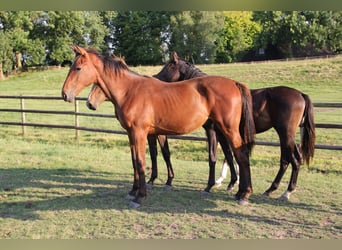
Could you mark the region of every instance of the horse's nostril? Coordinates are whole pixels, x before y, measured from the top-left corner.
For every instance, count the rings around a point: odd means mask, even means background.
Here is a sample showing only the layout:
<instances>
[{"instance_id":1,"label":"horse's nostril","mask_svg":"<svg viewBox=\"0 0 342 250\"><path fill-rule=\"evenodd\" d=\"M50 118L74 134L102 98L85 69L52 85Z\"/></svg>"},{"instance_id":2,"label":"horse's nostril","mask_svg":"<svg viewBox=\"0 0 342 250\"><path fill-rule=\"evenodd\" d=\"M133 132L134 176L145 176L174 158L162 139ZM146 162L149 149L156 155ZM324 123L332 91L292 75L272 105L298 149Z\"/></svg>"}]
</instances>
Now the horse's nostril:
<instances>
[{"instance_id":1,"label":"horse's nostril","mask_svg":"<svg viewBox=\"0 0 342 250\"><path fill-rule=\"evenodd\" d=\"M67 101L67 96L63 91L62 93L62 97L64 101Z\"/></svg>"},{"instance_id":2,"label":"horse's nostril","mask_svg":"<svg viewBox=\"0 0 342 250\"><path fill-rule=\"evenodd\" d=\"M88 108L92 110L96 110L96 109L88 100L86 104Z\"/></svg>"}]
</instances>

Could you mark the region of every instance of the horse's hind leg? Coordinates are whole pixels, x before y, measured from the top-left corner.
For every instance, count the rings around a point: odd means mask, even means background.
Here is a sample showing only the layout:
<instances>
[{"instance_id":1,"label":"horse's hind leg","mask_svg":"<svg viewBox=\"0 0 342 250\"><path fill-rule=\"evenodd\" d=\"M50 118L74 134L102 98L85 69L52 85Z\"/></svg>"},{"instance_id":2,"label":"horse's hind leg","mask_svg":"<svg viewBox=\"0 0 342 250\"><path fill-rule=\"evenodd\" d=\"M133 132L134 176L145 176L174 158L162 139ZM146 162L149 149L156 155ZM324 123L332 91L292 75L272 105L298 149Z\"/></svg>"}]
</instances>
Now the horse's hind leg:
<instances>
[{"instance_id":1,"label":"horse's hind leg","mask_svg":"<svg viewBox=\"0 0 342 250\"><path fill-rule=\"evenodd\" d=\"M148 182L147 181L147 186L148 188L152 188L154 181L157 177L158 176L157 161L157 147L156 143L157 137L154 135L150 135L147 137L149 148L150 156L152 164L152 170L150 178Z\"/></svg>"},{"instance_id":2,"label":"horse's hind leg","mask_svg":"<svg viewBox=\"0 0 342 250\"><path fill-rule=\"evenodd\" d=\"M170 158L171 155L170 152L167 138L168 137L159 135L158 138L159 145L160 145L163 157L166 164L167 169L168 177L167 181L165 185L165 189L168 190L172 188L172 181L174 177L174 174Z\"/></svg>"},{"instance_id":3,"label":"horse's hind leg","mask_svg":"<svg viewBox=\"0 0 342 250\"><path fill-rule=\"evenodd\" d=\"M231 131L227 131L227 135L231 143L231 147L233 151L236 160L239 166L240 176L239 189L235 196L238 201L240 205L248 204L248 200L253 191L252 188L251 174L250 170L249 155L249 151L247 145L242 143L242 139L240 135L239 130L234 131L236 132Z\"/></svg>"},{"instance_id":4,"label":"horse's hind leg","mask_svg":"<svg viewBox=\"0 0 342 250\"><path fill-rule=\"evenodd\" d=\"M280 182L284 174L285 173L289 163L283 153L281 155L280 163L280 167L278 172L274 180L271 185L264 193L264 194L268 196L279 187Z\"/></svg>"},{"instance_id":5,"label":"horse's hind leg","mask_svg":"<svg viewBox=\"0 0 342 250\"><path fill-rule=\"evenodd\" d=\"M238 169L237 167L237 172L234 166L233 156L231 151L230 148L229 143L226 138L222 133L222 132L217 129L216 132L218 140L221 146L223 152L225 156L225 163L223 164L228 164L228 165L230 169L231 178L230 182L227 187L228 192L229 191L233 189L235 184L238 180ZM225 177L223 177L222 174L218 180L216 180L216 185L220 184ZM227 167L223 165L222 168Z\"/></svg>"},{"instance_id":6,"label":"horse's hind leg","mask_svg":"<svg viewBox=\"0 0 342 250\"><path fill-rule=\"evenodd\" d=\"M295 155L296 146L294 140L291 136L289 136L287 132L280 133L278 132L280 138L281 152L280 167L278 172L274 180L269 188L265 191L264 195L269 195L278 188L281 180L288 167L289 163L291 163L292 167L292 173L290 183L287 192L284 193L284 197L288 196L289 198L289 194L295 189L293 188L292 190L293 184L295 187L295 185L297 178L299 169ZM286 135L287 136L282 136L282 135Z\"/></svg>"},{"instance_id":7,"label":"horse's hind leg","mask_svg":"<svg viewBox=\"0 0 342 250\"><path fill-rule=\"evenodd\" d=\"M295 145L294 152L290 155L292 156L291 159L292 171L291 176L287 190L281 195L280 199L285 200L289 200L292 193L295 192L297 181L298 176L302 159L300 152L296 144Z\"/></svg>"}]
</instances>

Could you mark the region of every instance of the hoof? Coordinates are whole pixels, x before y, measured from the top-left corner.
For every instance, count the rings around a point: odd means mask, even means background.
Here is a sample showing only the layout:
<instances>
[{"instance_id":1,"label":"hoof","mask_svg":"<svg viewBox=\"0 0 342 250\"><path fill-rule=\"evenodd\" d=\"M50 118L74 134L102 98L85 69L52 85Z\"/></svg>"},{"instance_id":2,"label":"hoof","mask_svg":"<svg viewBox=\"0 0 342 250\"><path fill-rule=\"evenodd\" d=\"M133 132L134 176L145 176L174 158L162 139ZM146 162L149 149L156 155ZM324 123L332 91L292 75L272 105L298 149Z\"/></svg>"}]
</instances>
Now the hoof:
<instances>
[{"instance_id":1,"label":"hoof","mask_svg":"<svg viewBox=\"0 0 342 250\"><path fill-rule=\"evenodd\" d=\"M147 183L146 186L147 189L150 190L153 188L153 183Z\"/></svg>"},{"instance_id":2,"label":"hoof","mask_svg":"<svg viewBox=\"0 0 342 250\"><path fill-rule=\"evenodd\" d=\"M290 197L290 196L292 193L293 192L286 191L286 192L282 194L279 198L279 200L284 201L289 201Z\"/></svg>"},{"instance_id":3,"label":"hoof","mask_svg":"<svg viewBox=\"0 0 342 250\"><path fill-rule=\"evenodd\" d=\"M249 201L246 199L239 199L238 201L238 205L245 206L249 204Z\"/></svg>"},{"instance_id":4,"label":"hoof","mask_svg":"<svg viewBox=\"0 0 342 250\"><path fill-rule=\"evenodd\" d=\"M174 189L173 188L173 186L169 185L164 185L164 190L167 191Z\"/></svg>"},{"instance_id":5,"label":"hoof","mask_svg":"<svg viewBox=\"0 0 342 250\"><path fill-rule=\"evenodd\" d=\"M227 192L233 191L234 187L233 185L228 185L226 190L229 191Z\"/></svg>"},{"instance_id":6,"label":"hoof","mask_svg":"<svg viewBox=\"0 0 342 250\"><path fill-rule=\"evenodd\" d=\"M127 194L125 198L125 200L131 200L135 199L135 196L133 196L129 194Z\"/></svg>"},{"instance_id":7,"label":"hoof","mask_svg":"<svg viewBox=\"0 0 342 250\"><path fill-rule=\"evenodd\" d=\"M241 195L242 194L238 193L233 196L235 200L239 201L241 199Z\"/></svg>"},{"instance_id":8,"label":"hoof","mask_svg":"<svg viewBox=\"0 0 342 250\"><path fill-rule=\"evenodd\" d=\"M222 184L223 178L221 177L215 181L215 185L216 187L220 187Z\"/></svg>"},{"instance_id":9,"label":"hoof","mask_svg":"<svg viewBox=\"0 0 342 250\"><path fill-rule=\"evenodd\" d=\"M279 197L278 200L283 201L289 201L289 198L285 196L284 197L283 195Z\"/></svg>"},{"instance_id":10,"label":"hoof","mask_svg":"<svg viewBox=\"0 0 342 250\"><path fill-rule=\"evenodd\" d=\"M130 210L131 209L136 209L141 206L140 204L133 201L131 201L128 206Z\"/></svg>"},{"instance_id":11,"label":"hoof","mask_svg":"<svg viewBox=\"0 0 342 250\"><path fill-rule=\"evenodd\" d=\"M201 198L205 198L209 196L211 193L207 191L201 191L200 196Z\"/></svg>"},{"instance_id":12,"label":"hoof","mask_svg":"<svg viewBox=\"0 0 342 250\"><path fill-rule=\"evenodd\" d=\"M265 191L263 194L265 196L269 197L270 195L270 193Z\"/></svg>"},{"instance_id":13,"label":"hoof","mask_svg":"<svg viewBox=\"0 0 342 250\"><path fill-rule=\"evenodd\" d=\"M290 195L286 194L284 194L278 198L280 201L286 201L290 200Z\"/></svg>"}]
</instances>

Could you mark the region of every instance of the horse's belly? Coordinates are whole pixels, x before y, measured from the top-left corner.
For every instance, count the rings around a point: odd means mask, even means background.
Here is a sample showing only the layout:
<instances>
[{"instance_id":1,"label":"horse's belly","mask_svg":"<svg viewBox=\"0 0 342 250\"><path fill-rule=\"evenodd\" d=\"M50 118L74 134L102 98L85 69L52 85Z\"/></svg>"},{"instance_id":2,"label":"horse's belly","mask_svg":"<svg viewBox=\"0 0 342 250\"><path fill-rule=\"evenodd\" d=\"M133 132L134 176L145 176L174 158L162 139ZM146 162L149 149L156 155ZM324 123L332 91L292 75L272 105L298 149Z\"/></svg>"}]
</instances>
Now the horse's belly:
<instances>
[{"instance_id":1,"label":"horse's belly","mask_svg":"<svg viewBox=\"0 0 342 250\"><path fill-rule=\"evenodd\" d=\"M256 133L261 133L268 130L272 127L272 122L269 116L267 115L260 115L259 117L255 118L254 118Z\"/></svg>"},{"instance_id":2,"label":"horse's belly","mask_svg":"<svg viewBox=\"0 0 342 250\"><path fill-rule=\"evenodd\" d=\"M189 115L182 117L176 117L171 114L166 117L159 119L154 124L154 133L159 134L185 134L190 133L195 130L202 126L208 118L207 116L203 115Z\"/></svg>"}]
</instances>

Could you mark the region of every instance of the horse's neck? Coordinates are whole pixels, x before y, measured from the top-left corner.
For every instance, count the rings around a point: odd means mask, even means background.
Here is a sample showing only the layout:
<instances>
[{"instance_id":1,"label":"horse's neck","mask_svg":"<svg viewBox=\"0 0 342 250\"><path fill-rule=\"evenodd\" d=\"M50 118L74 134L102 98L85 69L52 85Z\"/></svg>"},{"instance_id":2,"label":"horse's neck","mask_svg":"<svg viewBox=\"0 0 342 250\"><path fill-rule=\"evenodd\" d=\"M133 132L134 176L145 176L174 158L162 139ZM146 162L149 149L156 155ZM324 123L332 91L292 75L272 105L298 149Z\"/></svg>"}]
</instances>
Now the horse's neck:
<instances>
[{"instance_id":1,"label":"horse's neck","mask_svg":"<svg viewBox=\"0 0 342 250\"><path fill-rule=\"evenodd\" d=\"M186 70L186 72L184 72L184 76L185 80L188 79L204 76L206 76L206 74L204 73L199 69L192 65L187 65Z\"/></svg>"},{"instance_id":2,"label":"horse's neck","mask_svg":"<svg viewBox=\"0 0 342 250\"><path fill-rule=\"evenodd\" d=\"M127 93L128 92L133 89L135 82L135 80L133 80L137 77L135 76L128 71L123 71L118 75L114 77L107 76L103 78L101 83L99 83L102 89L106 95L112 102L115 106L115 108L120 108L123 104L125 101L125 97Z\"/></svg>"}]
</instances>

